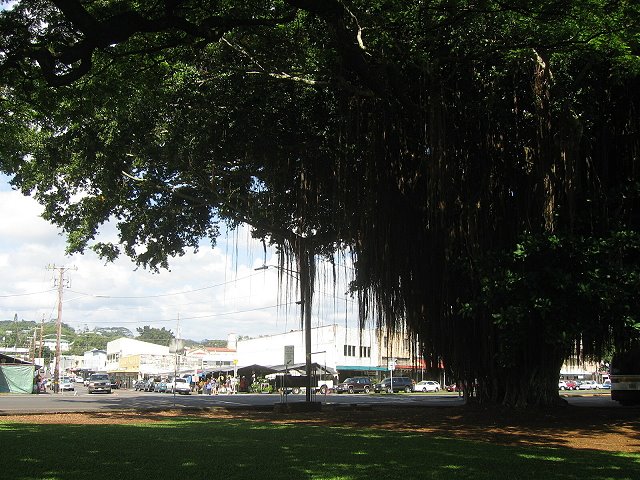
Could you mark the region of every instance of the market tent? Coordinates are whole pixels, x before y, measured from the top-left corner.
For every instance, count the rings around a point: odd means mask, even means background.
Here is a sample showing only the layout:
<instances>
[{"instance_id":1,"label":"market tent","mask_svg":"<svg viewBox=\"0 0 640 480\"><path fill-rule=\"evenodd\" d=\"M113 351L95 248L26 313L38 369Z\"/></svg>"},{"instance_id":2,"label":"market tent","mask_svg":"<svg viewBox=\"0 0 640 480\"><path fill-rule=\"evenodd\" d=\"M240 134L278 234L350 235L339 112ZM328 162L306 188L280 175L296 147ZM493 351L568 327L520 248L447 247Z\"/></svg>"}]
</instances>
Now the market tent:
<instances>
[{"instance_id":1,"label":"market tent","mask_svg":"<svg viewBox=\"0 0 640 480\"><path fill-rule=\"evenodd\" d=\"M242 377L242 376L251 377L254 373L257 378L267 376L265 375L277 372L277 370L275 370L271 367L255 364L251 365L238 368L238 375Z\"/></svg>"},{"instance_id":2,"label":"market tent","mask_svg":"<svg viewBox=\"0 0 640 480\"><path fill-rule=\"evenodd\" d=\"M33 393L35 372L35 365L31 363L0 353L0 393L25 393L29 394Z\"/></svg>"},{"instance_id":3,"label":"market tent","mask_svg":"<svg viewBox=\"0 0 640 480\"><path fill-rule=\"evenodd\" d=\"M236 369L239 376L250 376L255 373L257 377L262 376L279 371L271 367L255 364L247 366L240 367L228 366L230 365L211 368L198 372L201 375L205 375L219 373L233 373Z\"/></svg>"},{"instance_id":4,"label":"market tent","mask_svg":"<svg viewBox=\"0 0 640 480\"><path fill-rule=\"evenodd\" d=\"M218 366L220 367L209 368L202 370L198 370L198 375L203 376L207 376L211 374L225 373L229 373L234 371L234 367L232 366Z\"/></svg>"},{"instance_id":5,"label":"market tent","mask_svg":"<svg viewBox=\"0 0 640 480\"><path fill-rule=\"evenodd\" d=\"M279 365L269 367L274 370L272 373L276 372L280 373L285 372L290 372L294 371L300 374L306 374L306 363L297 363L299 364ZM313 375L325 375L323 374L335 375L337 372L333 368L313 362L311 365L311 370Z\"/></svg>"}]
</instances>

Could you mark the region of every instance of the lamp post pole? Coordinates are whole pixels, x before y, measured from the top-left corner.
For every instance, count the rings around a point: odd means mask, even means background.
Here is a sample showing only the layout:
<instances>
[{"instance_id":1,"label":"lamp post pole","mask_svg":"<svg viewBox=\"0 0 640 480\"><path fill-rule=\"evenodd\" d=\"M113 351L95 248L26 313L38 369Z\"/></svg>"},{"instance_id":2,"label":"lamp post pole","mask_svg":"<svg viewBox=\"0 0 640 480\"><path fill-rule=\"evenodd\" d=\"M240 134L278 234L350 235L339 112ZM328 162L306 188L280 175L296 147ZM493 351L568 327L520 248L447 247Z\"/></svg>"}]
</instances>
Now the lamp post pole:
<instances>
[{"instance_id":1,"label":"lamp post pole","mask_svg":"<svg viewBox=\"0 0 640 480\"><path fill-rule=\"evenodd\" d=\"M313 387L312 378L311 347L311 287L309 281L300 283L301 296L302 298L299 303L301 308L301 315L303 322L305 350L305 374L307 378L305 397L306 402L311 402L311 391ZM264 265L254 270L267 270L270 266L296 278L300 281L300 277L295 277L294 272L288 270L279 266L273 265ZM300 275L300 272L295 272L296 274Z\"/></svg>"},{"instance_id":2,"label":"lamp post pole","mask_svg":"<svg viewBox=\"0 0 640 480\"><path fill-rule=\"evenodd\" d=\"M308 291L305 291L305 299L302 307L304 311L304 324L305 346L305 371L307 378L307 385L305 395L306 402L311 402L311 393L313 386L312 378L311 349L311 304Z\"/></svg>"}]
</instances>

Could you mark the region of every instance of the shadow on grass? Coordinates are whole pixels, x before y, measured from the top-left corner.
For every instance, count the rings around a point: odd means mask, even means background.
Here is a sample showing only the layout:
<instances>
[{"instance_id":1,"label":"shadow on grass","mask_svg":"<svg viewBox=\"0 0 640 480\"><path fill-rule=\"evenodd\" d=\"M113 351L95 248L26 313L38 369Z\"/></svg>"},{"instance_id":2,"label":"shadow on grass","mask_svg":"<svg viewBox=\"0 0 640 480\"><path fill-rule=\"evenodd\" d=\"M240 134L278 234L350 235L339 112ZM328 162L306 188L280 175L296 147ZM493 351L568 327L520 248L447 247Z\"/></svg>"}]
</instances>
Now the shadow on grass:
<instances>
[{"instance_id":1,"label":"shadow on grass","mask_svg":"<svg viewBox=\"0 0 640 480\"><path fill-rule=\"evenodd\" d=\"M205 419L178 417L155 423L134 423L122 425L51 425L0 423L0 460L3 480L57 479L61 480L178 478L201 479L345 479L360 480L405 478L506 479L640 479L640 454L624 454L557 447L553 448L497 445L492 443L439 437L426 434L364 428L351 428L320 425L262 423L235 419Z\"/></svg>"}]
</instances>

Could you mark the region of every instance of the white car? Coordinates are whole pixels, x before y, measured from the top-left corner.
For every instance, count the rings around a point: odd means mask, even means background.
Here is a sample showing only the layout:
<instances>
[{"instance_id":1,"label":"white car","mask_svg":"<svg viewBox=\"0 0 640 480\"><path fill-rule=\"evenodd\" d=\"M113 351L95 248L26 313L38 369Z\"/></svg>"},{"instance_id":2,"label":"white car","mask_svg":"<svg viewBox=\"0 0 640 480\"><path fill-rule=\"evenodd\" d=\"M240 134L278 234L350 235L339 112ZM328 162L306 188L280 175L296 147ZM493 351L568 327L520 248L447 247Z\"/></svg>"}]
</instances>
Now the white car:
<instances>
[{"instance_id":1,"label":"white car","mask_svg":"<svg viewBox=\"0 0 640 480\"><path fill-rule=\"evenodd\" d=\"M422 380L424 381L417 382L413 387L413 392L436 392L440 391L441 387L438 382L434 381Z\"/></svg>"},{"instance_id":2,"label":"white car","mask_svg":"<svg viewBox=\"0 0 640 480\"><path fill-rule=\"evenodd\" d=\"M600 387L599 386L595 381L591 380L587 380L583 382L578 386L578 390L590 390L597 389Z\"/></svg>"},{"instance_id":3,"label":"white car","mask_svg":"<svg viewBox=\"0 0 640 480\"><path fill-rule=\"evenodd\" d=\"M191 387L186 378L176 378L172 384L172 387L175 392L181 394L187 394L187 395L191 393Z\"/></svg>"},{"instance_id":4,"label":"white car","mask_svg":"<svg viewBox=\"0 0 640 480\"><path fill-rule=\"evenodd\" d=\"M73 391L75 390L75 386L73 380L69 377L61 377L59 387L60 391Z\"/></svg>"}]
</instances>

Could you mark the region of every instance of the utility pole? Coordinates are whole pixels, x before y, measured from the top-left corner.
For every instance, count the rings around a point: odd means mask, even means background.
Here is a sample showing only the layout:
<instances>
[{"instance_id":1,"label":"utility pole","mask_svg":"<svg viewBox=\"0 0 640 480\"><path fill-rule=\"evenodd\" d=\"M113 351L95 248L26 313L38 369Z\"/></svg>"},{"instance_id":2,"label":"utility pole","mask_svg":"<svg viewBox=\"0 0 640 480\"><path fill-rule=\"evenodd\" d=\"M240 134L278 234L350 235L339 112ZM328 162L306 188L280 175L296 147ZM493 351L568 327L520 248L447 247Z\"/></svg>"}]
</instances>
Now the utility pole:
<instances>
[{"instance_id":1,"label":"utility pole","mask_svg":"<svg viewBox=\"0 0 640 480\"><path fill-rule=\"evenodd\" d=\"M37 333L37 328L34 328L33 335L29 342L29 360L35 364L36 341Z\"/></svg>"},{"instance_id":2,"label":"utility pole","mask_svg":"<svg viewBox=\"0 0 640 480\"><path fill-rule=\"evenodd\" d=\"M18 355L18 316L17 312L14 316L15 341L14 344L14 356L17 357Z\"/></svg>"},{"instance_id":3,"label":"utility pole","mask_svg":"<svg viewBox=\"0 0 640 480\"><path fill-rule=\"evenodd\" d=\"M77 267L56 267L54 264L47 267L48 270L57 270L59 275L57 282L58 290L58 307L56 341L56 357L54 371L54 392L59 393L60 368L61 356L61 345L60 347L61 336L62 304L64 280L64 273L72 269L77 271Z\"/></svg>"},{"instance_id":4,"label":"utility pole","mask_svg":"<svg viewBox=\"0 0 640 480\"><path fill-rule=\"evenodd\" d=\"M43 315L40 328L40 334L39 349L39 353L38 358L44 358L42 357L43 341L43 337L44 317L44 313Z\"/></svg>"}]
</instances>

